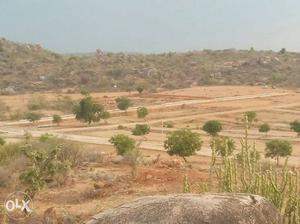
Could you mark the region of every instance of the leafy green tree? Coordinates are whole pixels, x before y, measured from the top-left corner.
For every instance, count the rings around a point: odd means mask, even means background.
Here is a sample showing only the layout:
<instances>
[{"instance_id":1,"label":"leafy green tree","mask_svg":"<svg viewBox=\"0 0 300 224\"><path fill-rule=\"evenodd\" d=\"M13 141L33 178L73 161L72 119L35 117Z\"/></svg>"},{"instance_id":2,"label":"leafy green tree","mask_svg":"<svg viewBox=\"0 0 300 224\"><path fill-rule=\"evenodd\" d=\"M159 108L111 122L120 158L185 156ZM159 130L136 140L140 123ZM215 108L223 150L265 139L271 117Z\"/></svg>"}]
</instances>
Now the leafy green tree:
<instances>
[{"instance_id":1,"label":"leafy green tree","mask_svg":"<svg viewBox=\"0 0 300 224\"><path fill-rule=\"evenodd\" d=\"M275 139L267 142L266 141L265 155L268 159L268 157L272 158L276 158L277 162L277 166L279 163L279 157L286 157L292 154L292 145L287 141L285 140Z\"/></svg>"},{"instance_id":2,"label":"leafy green tree","mask_svg":"<svg viewBox=\"0 0 300 224\"><path fill-rule=\"evenodd\" d=\"M269 124L265 123L259 126L259 132L264 133L267 135L267 134L271 129Z\"/></svg>"},{"instance_id":3,"label":"leafy green tree","mask_svg":"<svg viewBox=\"0 0 300 224\"><path fill-rule=\"evenodd\" d=\"M116 100L117 106L119 110L127 111L127 110L131 104L131 103L130 99L129 99L125 97L118 97Z\"/></svg>"},{"instance_id":4,"label":"leafy green tree","mask_svg":"<svg viewBox=\"0 0 300 224\"><path fill-rule=\"evenodd\" d=\"M136 89L139 93L140 95L144 90L144 86L142 85L140 85L136 87Z\"/></svg>"},{"instance_id":5,"label":"leafy green tree","mask_svg":"<svg viewBox=\"0 0 300 224\"><path fill-rule=\"evenodd\" d=\"M146 124L136 124L135 128L132 130L132 134L138 136L145 135L149 133L150 131L150 126Z\"/></svg>"},{"instance_id":6,"label":"leafy green tree","mask_svg":"<svg viewBox=\"0 0 300 224\"><path fill-rule=\"evenodd\" d=\"M76 119L83 122L88 122L86 123L91 124L92 122L96 122L100 121L100 115L104 110L104 109L103 105L95 103L93 98L89 95L87 95L82 99L81 99L79 103L74 106L73 111L74 114Z\"/></svg>"},{"instance_id":7,"label":"leafy green tree","mask_svg":"<svg viewBox=\"0 0 300 224\"><path fill-rule=\"evenodd\" d=\"M255 111L247 111L246 113L245 111L245 116L247 116L248 121L250 125L255 121L256 121L256 117L257 115Z\"/></svg>"},{"instance_id":8,"label":"leafy green tree","mask_svg":"<svg viewBox=\"0 0 300 224\"><path fill-rule=\"evenodd\" d=\"M37 112L29 112L25 113L25 114L24 118L29 121L33 123L39 121L41 119L42 115L41 113Z\"/></svg>"},{"instance_id":9,"label":"leafy green tree","mask_svg":"<svg viewBox=\"0 0 300 224\"><path fill-rule=\"evenodd\" d=\"M145 107L141 107L137 108L137 114L138 118L145 118L149 113L147 108Z\"/></svg>"},{"instance_id":10,"label":"leafy green tree","mask_svg":"<svg viewBox=\"0 0 300 224\"><path fill-rule=\"evenodd\" d=\"M222 138L217 138L212 141L214 142L211 142L211 146L212 148L214 143L215 150L217 154L218 155L224 157L226 154L227 152L227 156L233 155L232 154L235 149L236 149L234 140L229 138L230 137L220 137Z\"/></svg>"},{"instance_id":11,"label":"leafy green tree","mask_svg":"<svg viewBox=\"0 0 300 224\"><path fill-rule=\"evenodd\" d=\"M282 48L279 53L281 54L285 54L286 53L286 49L284 48Z\"/></svg>"},{"instance_id":12,"label":"leafy green tree","mask_svg":"<svg viewBox=\"0 0 300 224\"><path fill-rule=\"evenodd\" d=\"M296 120L291 123L290 124L290 129L297 133L297 137L300 137L300 122Z\"/></svg>"},{"instance_id":13,"label":"leafy green tree","mask_svg":"<svg viewBox=\"0 0 300 224\"><path fill-rule=\"evenodd\" d=\"M107 123L107 120L112 117L111 116L110 112L106 111L104 111L100 113L100 118L105 120L105 123Z\"/></svg>"},{"instance_id":14,"label":"leafy green tree","mask_svg":"<svg viewBox=\"0 0 300 224\"><path fill-rule=\"evenodd\" d=\"M117 154L120 155L124 156L124 155L129 153L135 149L135 140L131 138L126 135L122 134L118 134L111 137L112 138L108 141L112 144L113 144L117 151Z\"/></svg>"},{"instance_id":15,"label":"leafy green tree","mask_svg":"<svg viewBox=\"0 0 300 224\"><path fill-rule=\"evenodd\" d=\"M202 141L199 134L197 133L193 133L191 130L187 129L182 129L171 132L167 137L167 139L164 143L164 147L169 155L177 155L181 157L186 161L186 157L193 155L198 151L200 150L202 145Z\"/></svg>"},{"instance_id":16,"label":"leafy green tree","mask_svg":"<svg viewBox=\"0 0 300 224\"><path fill-rule=\"evenodd\" d=\"M213 136L217 136L220 131L222 131L222 125L219 121L215 120L209 120L211 121L207 121L204 125L202 129L203 130L209 134L209 135Z\"/></svg>"},{"instance_id":17,"label":"leafy green tree","mask_svg":"<svg viewBox=\"0 0 300 224\"><path fill-rule=\"evenodd\" d=\"M59 115L55 114L54 116L53 114L52 121L53 123L57 124L58 127L62 121L62 117Z\"/></svg>"}]
</instances>

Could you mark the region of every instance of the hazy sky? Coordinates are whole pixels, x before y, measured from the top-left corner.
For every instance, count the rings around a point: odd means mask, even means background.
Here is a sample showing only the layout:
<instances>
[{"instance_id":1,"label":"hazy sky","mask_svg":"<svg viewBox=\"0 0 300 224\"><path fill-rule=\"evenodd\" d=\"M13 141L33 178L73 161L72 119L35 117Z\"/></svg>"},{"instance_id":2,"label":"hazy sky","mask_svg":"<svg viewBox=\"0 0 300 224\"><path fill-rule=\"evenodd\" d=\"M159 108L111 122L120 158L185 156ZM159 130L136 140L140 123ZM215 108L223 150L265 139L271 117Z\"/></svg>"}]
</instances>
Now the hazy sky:
<instances>
[{"instance_id":1,"label":"hazy sky","mask_svg":"<svg viewBox=\"0 0 300 224\"><path fill-rule=\"evenodd\" d=\"M149 52L184 51L198 49L250 48L252 46L256 49L269 49L278 50L283 47L291 51L300 51L300 0L294 0L153 0L0 0L0 36L14 41L38 43L47 48L59 52L92 52L98 48L108 51Z\"/></svg>"}]
</instances>

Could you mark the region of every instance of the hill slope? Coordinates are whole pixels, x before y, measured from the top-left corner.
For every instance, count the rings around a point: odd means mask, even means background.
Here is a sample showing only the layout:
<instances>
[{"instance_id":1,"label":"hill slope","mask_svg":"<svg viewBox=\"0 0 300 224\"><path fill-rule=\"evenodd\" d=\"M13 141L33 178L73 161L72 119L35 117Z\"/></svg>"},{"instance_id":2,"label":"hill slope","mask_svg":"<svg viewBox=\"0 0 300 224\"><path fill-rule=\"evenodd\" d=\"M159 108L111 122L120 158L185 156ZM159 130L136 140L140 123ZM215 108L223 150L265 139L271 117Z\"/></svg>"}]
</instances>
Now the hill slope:
<instances>
[{"instance_id":1,"label":"hill slope","mask_svg":"<svg viewBox=\"0 0 300 224\"><path fill-rule=\"evenodd\" d=\"M38 45L23 44L12 42L2 38L0 42L0 92L5 93L47 90L55 90L67 88L71 88L78 91L83 89L95 91L124 90L131 90L136 85L142 84L151 90L162 88L168 89L188 87L195 85L243 84L258 85L271 85L300 86L300 53L279 53L270 51L224 50L214 51L208 50L183 53L149 54L139 54L107 53L97 50L95 54L79 56L69 56L57 54L44 49Z\"/></svg>"}]
</instances>

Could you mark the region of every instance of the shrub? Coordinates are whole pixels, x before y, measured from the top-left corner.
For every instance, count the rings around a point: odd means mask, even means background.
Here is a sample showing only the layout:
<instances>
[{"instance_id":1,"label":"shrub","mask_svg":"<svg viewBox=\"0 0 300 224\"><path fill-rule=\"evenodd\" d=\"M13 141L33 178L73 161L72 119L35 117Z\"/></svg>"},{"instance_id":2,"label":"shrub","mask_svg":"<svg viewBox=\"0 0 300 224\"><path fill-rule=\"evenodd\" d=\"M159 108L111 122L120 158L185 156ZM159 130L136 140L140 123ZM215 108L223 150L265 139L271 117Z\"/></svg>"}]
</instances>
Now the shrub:
<instances>
[{"instance_id":1,"label":"shrub","mask_svg":"<svg viewBox=\"0 0 300 224\"><path fill-rule=\"evenodd\" d=\"M297 137L300 137L300 122L296 120L291 123L290 124L290 129L297 133Z\"/></svg>"},{"instance_id":2,"label":"shrub","mask_svg":"<svg viewBox=\"0 0 300 224\"><path fill-rule=\"evenodd\" d=\"M259 132L266 133L266 136L267 134L271 129L269 125L270 124L265 123L263 124L259 127Z\"/></svg>"},{"instance_id":3,"label":"shrub","mask_svg":"<svg viewBox=\"0 0 300 224\"><path fill-rule=\"evenodd\" d=\"M102 111L104 112L101 112L99 116L100 116L100 118L105 120L105 123L107 123L107 118L108 120L111 116L110 112L106 111Z\"/></svg>"},{"instance_id":4,"label":"shrub","mask_svg":"<svg viewBox=\"0 0 300 224\"><path fill-rule=\"evenodd\" d=\"M29 165L27 169L20 175L20 179L27 187L26 192L32 197L34 197L36 193L42 189L47 182L52 181L56 178L58 174L61 174L65 179L69 170L69 164L62 162L57 159L59 153L61 149L59 146L47 152L43 152L39 150L37 151L32 149L30 145L28 148L25 148L24 151L25 156L30 160Z\"/></svg>"},{"instance_id":5,"label":"shrub","mask_svg":"<svg viewBox=\"0 0 300 224\"><path fill-rule=\"evenodd\" d=\"M167 122L163 122L163 127L166 128L174 128L174 122L170 121L165 121Z\"/></svg>"},{"instance_id":6,"label":"shrub","mask_svg":"<svg viewBox=\"0 0 300 224\"><path fill-rule=\"evenodd\" d=\"M24 116L25 119L33 123L41 119L42 118L42 114L38 112L26 112Z\"/></svg>"},{"instance_id":7,"label":"shrub","mask_svg":"<svg viewBox=\"0 0 300 224\"><path fill-rule=\"evenodd\" d=\"M59 115L56 114L52 116L52 122L58 125L59 126L62 121L62 117Z\"/></svg>"},{"instance_id":8,"label":"shrub","mask_svg":"<svg viewBox=\"0 0 300 224\"><path fill-rule=\"evenodd\" d=\"M144 90L144 86L142 85L140 85L136 87L136 89L139 93L140 95Z\"/></svg>"},{"instance_id":9,"label":"shrub","mask_svg":"<svg viewBox=\"0 0 300 224\"><path fill-rule=\"evenodd\" d=\"M124 97L120 97L116 99L117 106L119 110L127 111L127 110L131 104L131 102L128 98Z\"/></svg>"},{"instance_id":10,"label":"shrub","mask_svg":"<svg viewBox=\"0 0 300 224\"><path fill-rule=\"evenodd\" d=\"M150 126L146 124L136 124L135 128L132 130L132 134L138 136L145 135L149 133L150 131Z\"/></svg>"},{"instance_id":11,"label":"shrub","mask_svg":"<svg viewBox=\"0 0 300 224\"><path fill-rule=\"evenodd\" d=\"M147 108L145 107L141 107L137 108L137 114L138 118L145 118L149 113Z\"/></svg>"},{"instance_id":12,"label":"shrub","mask_svg":"<svg viewBox=\"0 0 300 224\"><path fill-rule=\"evenodd\" d=\"M117 154L123 156L133 150L134 150L135 146L135 140L123 134L118 134L114 136L108 141L112 144L113 144L117 151Z\"/></svg>"},{"instance_id":13,"label":"shrub","mask_svg":"<svg viewBox=\"0 0 300 224\"><path fill-rule=\"evenodd\" d=\"M207 121L204 125L202 129L210 135L212 136L216 136L218 133L219 132L222 130L222 126L220 122L216 120L209 120L211 121Z\"/></svg>"}]
</instances>

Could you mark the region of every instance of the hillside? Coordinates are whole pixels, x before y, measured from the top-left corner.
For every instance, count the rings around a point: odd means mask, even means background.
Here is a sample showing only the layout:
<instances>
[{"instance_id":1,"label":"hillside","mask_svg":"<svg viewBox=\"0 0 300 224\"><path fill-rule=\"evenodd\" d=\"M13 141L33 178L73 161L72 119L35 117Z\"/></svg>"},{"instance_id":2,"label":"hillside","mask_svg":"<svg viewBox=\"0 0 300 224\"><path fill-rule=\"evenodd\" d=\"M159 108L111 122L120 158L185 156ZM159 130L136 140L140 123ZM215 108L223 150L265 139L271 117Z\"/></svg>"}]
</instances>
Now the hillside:
<instances>
[{"instance_id":1,"label":"hillside","mask_svg":"<svg viewBox=\"0 0 300 224\"><path fill-rule=\"evenodd\" d=\"M184 53L146 54L105 53L98 49L94 54L83 54L79 56L62 55L51 52L37 45L15 43L2 38L0 42L0 88L2 94L18 92L30 92L34 91L68 89L75 91L85 90L94 91L127 90L134 89L134 85L144 85L149 90L180 88L199 85L214 85L227 84L236 85L240 84L259 85L300 86L300 53L282 53L269 51L239 50L234 49L213 51L211 50L195 51Z\"/></svg>"}]
</instances>

